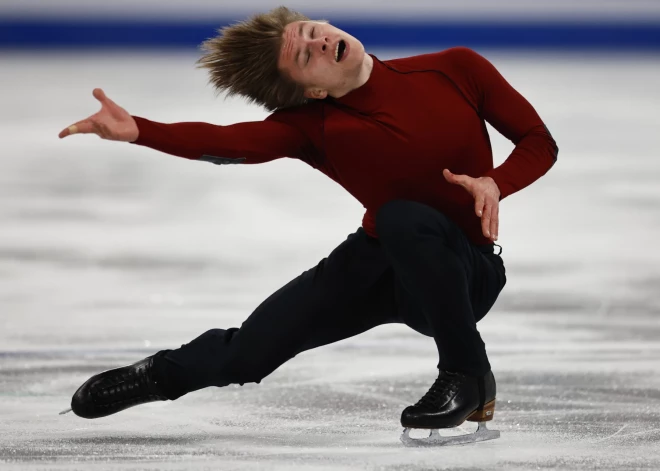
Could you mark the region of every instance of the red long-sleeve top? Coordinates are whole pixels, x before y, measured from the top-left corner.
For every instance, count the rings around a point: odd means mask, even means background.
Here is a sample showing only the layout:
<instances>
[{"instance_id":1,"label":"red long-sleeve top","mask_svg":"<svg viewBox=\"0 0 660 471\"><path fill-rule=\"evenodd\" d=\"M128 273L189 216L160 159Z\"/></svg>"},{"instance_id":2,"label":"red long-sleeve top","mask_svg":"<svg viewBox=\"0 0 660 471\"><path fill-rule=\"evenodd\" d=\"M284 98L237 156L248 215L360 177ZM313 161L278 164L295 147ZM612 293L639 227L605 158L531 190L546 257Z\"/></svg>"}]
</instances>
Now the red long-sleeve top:
<instances>
[{"instance_id":1,"label":"red long-sleeve top","mask_svg":"<svg viewBox=\"0 0 660 471\"><path fill-rule=\"evenodd\" d=\"M454 173L474 177L491 176L500 189L501 199L529 185L547 172L556 160L558 151L555 141L534 109L499 73L488 60L468 48L456 47L441 52L381 62L375 56L371 76L364 85L337 99L331 98L275 112L262 121L221 126L204 123L163 124L135 117L139 130L138 144L181 157L218 163L260 164L282 157L296 158L319 170L338 183L362 203L366 210L362 224L368 234L376 238L375 216L380 206L392 199L407 199L423 203L442 211L460 227L475 245L491 243L482 233L480 218L475 215L473 197L461 187L447 182L442 173L446 167ZM485 121L514 143L516 148L501 166L493 168L492 151Z\"/></svg>"}]
</instances>

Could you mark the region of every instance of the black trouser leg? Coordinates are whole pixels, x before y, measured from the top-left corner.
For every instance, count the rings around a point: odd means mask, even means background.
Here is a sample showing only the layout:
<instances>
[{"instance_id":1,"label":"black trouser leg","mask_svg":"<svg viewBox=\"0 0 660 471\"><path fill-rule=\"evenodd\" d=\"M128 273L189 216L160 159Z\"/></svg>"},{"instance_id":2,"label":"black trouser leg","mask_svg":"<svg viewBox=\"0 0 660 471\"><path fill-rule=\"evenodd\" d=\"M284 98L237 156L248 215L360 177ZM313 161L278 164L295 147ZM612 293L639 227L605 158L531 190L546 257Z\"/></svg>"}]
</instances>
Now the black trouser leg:
<instances>
[{"instance_id":1,"label":"black trouser leg","mask_svg":"<svg viewBox=\"0 0 660 471\"><path fill-rule=\"evenodd\" d=\"M486 314L495 301L506 280L503 265L498 255L492 254L492 244L488 255L472 245L462 231L441 212L423 204L409 201L396 200L387 203L379 210L376 220L377 231L382 248L402 285L418 304L438 347L440 358L438 368L457 371L476 376L485 374L490 368L484 344L475 323Z\"/></svg>"},{"instance_id":2,"label":"black trouser leg","mask_svg":"<svg viewBox=\"0 0 660 471\"><path fill-rule=\"evenodd\" d=\"M301 352L359 334L381 324L398 322L392 269L388 265L378 241L367 236L363 229L359 229L316 266L300 275L266 299L239 328L210 330L179 349L159 352L154 361L155 376L168 398L175 399L189 392L210 386L223 386L236 383L259 382L285 362Z\"/></svg>"}]
</instances>

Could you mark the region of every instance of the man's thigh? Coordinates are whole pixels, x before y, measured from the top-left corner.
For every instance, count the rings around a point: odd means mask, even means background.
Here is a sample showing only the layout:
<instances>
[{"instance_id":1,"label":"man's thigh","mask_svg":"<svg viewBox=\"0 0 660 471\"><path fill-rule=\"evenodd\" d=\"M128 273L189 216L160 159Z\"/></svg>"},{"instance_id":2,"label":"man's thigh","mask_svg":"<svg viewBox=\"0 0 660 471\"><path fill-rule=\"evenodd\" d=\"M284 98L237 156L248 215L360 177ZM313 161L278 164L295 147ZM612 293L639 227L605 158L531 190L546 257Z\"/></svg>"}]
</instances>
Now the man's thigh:
<instances>
[{"instance_id":1,"label":"man's thigh","mask_svg":"<svg viewBox=\"0 0 660 471\"><path fill-rule=\"evenodd\" d=\"M278 290L261 303L239 328L211 329L178 349L161 352L155 365L162 384L166 387L169 398L173 399L189 392L210 386L222 386L260 381L300 352L351 337L381 324L396 321L397 312L393 286L393 275L382 253L378 241L369 237L360 229L341 244L326 258Z\"/></svg>"},{"instance_id":2,"label":"man's thigh","mask_svg":"<svg viewBox=\"0 0 660 471\"><path fill-rule=\"evenodd\" d=\"M382 324L397 321L397 309L394 288L393 273L383 254L378 241L366 235L363 229L359 229L314 267L304 272L263 301L242 325L232 338L236 355L242 356L245 350L251 350L250 356L254 357L255 349L268 356L273 365L279 364L303 351L350 337Z\"/></svg>"},{"instance_id":3,"label":"man's thigh","mask_svg":"<svg viewBox=\"0 0 660 471\"><path fill-rule=\"evenodd\" d=\"M450 243L455 254L461 259L466 270L455 276L466 276L469 284L469 297L475 319L478 322L487 314L496 301L506 282L505 268L502 259L499 255L482 251L468 241L466 236L451 222L447 228L447 233L451 235ZM398 317L402 322L423 335L433 336L432 330L423 312L422 306L405 288L399 278L395 274L394 285L398 310ZM447 292L445 296L452 296L452 292ZM438 286L438 290L442 290L442 286ZM442 263L441 259L436 263Z\"/></svg>"}]
</instances>

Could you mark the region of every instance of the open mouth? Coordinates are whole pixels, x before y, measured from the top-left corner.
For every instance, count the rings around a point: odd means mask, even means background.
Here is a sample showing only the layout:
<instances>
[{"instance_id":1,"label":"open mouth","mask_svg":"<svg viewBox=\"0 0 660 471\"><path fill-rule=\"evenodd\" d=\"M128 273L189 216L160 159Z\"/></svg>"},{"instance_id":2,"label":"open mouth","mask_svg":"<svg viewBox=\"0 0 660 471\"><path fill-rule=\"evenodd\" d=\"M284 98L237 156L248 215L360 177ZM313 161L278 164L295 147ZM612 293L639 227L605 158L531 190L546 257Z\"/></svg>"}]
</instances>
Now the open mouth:
<instances>
[{"instance_id":1,"label":"open mouth","mask_svg":"<svg viewBox=\"0 0 660 471\"><path fill-rule=\"evenodd\" d=\"M345 41L344 40L340 40L337 44L335 51L335 60L336 62L340 62L344 56L345 51L346 53L346 48L347 46Z\"/></svg>"}]
</instances>

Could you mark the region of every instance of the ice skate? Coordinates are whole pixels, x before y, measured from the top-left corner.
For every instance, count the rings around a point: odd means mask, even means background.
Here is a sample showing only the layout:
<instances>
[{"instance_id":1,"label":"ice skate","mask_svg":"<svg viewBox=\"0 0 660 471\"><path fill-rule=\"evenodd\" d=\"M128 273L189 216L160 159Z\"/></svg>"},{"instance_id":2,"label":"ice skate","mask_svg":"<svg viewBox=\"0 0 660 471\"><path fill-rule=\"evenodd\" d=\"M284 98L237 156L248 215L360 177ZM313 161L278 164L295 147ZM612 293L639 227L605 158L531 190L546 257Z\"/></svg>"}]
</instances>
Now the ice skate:
<instances>
[{"instance_id":1,"label":"ice skate","mask_svg":"<svg viewBox=\"0 0 660 471\"><path fill-rule=\"evenodd\" d=\"M453 445L471 443L499 438L500 432L496 430L488 430L485 423L492 420L494 415L496 388L494 376L491 371L481 377L473 377L441 370L437 379L428 391L415 405L407 407L402 413L401 424L405 428L400 440L407 446L434 446ZM465 420L479 423L476 432L462 435L444 436L439 433L439 429L446 429L460 426ZM431 429L429 436L424 438L414 438L410 436L410 432L416 429Z\"/></svg>"},{"instance_id":2,"label":"ice skate","mask_svg":"<svg viewBox=\"0 0 660 471\"><path fill-rule=\"evenodd\" d=\"M78 416L89 419L104 417L134 406L150 402L167 400L152 376L152 367L153 357L149 357L131 365L106 371L92 377L83 384L73 395L71 403L71 410ZM64 411L60 414L68 412Z\"/></svg>"}]
</instances>

